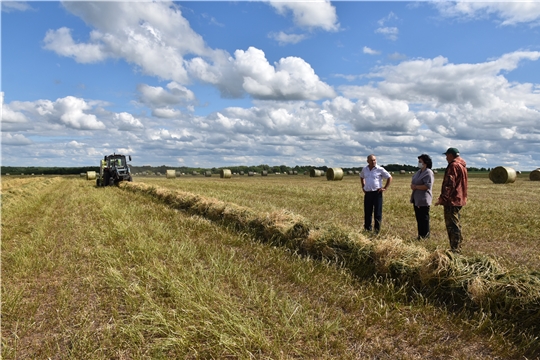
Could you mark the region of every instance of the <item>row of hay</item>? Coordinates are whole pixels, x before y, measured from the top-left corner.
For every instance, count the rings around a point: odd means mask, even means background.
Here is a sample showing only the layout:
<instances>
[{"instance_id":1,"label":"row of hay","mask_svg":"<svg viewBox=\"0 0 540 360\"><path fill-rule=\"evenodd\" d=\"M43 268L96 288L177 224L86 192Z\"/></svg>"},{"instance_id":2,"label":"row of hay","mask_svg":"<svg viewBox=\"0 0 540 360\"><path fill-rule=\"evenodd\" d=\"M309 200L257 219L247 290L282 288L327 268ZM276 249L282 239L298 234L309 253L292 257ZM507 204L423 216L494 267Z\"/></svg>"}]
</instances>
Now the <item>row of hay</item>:
<instances>
[{"instance_id":1,"label":"row of hay","mask_svg":"<svg viewBox=\"0 0 540 360\"><path fill-rule=\"evenodd\" d=\"M251 209L185 192L169 190L138 183L122 182L121 187L129 191L146 193L174 208L184 210L222 223L239 231L250 233L262 241L286 247L297 253L319 259L329 260L347 268L357 276L366 277L377 275L388 277L408 286L412 293L420 293L443 302L452 307L484 312L488 316L507 321L538 336L540 332L540 275L535 273L516 274L509 272L487 257L470 258L440 250L430 253L424 247L405 243L399 238L382 238L371 241L359 233L348 232L336 227L324 229L315 227L302 217L286 211L279 211L271 213L257 213Z\"/></svg>"}]
</instances>

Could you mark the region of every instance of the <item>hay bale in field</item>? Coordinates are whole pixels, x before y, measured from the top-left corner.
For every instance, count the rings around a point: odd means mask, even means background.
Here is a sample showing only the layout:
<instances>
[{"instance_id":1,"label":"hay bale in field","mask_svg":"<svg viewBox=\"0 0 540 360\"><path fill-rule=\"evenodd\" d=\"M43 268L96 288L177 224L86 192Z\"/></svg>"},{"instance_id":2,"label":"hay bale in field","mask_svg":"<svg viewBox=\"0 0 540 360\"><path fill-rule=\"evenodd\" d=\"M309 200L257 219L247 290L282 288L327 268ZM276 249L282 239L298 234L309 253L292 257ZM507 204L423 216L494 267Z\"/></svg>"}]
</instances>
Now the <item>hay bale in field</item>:
<instances>
[{"instance_id":1,"label":"hay bale in field","mask_svg":"<svg viewBox=\"0 0 540 360\"><path fill-rule=\"evenodd\" d=\"M221 169L220 172L220 178L225 178L227 179L232 177L232 173L230 169Z\"/></svg>"},{"instance_id":2,"label":"hay bale in field","mask_svg":"<svg viewBox=\"0 0 540 360\"><path fill-rule=\"evenodd\" d=\"M166 170L166 178L169 179L175 179L176 177L176 171L174 170Z\"/></svg>"},{"instance_id":3,"label":"hay bale in field","mask_svg":"<svg viewBox=\"0 0 540 360\"><path fill-rule=\"evenodd\" d=\"M310 172L310 177L319 177L323 176L323 173L325 173L321 170L315 169L311 169Z\"/></svg>"},{"instance_id":4,"label":"hay bale in field","mask_svg":"<svg viewBox=\"0 0 540 360\"><path fill-rule=\"evenodd\" d=\"M332 181L339 181L343 179L344 173L342 169L340 168L329 168L326 173L326 176L327 180Z\"/></svg>"},{"instance_id":5,"label":"hay bale in field","mask_svg":"<svg viewBox=\"0 0 540 360\"><path fill-rule=\"evenodd\" d=\"M94 171L88 171L86 174L86 179L89 180L95 180L96 178L96 172Z\"/></svg>"},{"instance_id":6,"label":"hay bale in field","mask_svg":"<svg viewBox=\"0 0 540 360\"><path fill-rule=\"evenodd\" d=\"M248 174L248 176L254 176L254 172L249 171Z\"/></svg>"},{"instance_id":7,"label":"hay bale in field","mask_svg":"<svg viewBox=\"0 0 540 360\"><path fill-rule=\"evenodd\" d=\"M4 175L9 176L10 176L10 173L7 173Z\"/></svg>"},{"instance_id":8,"label":"hay bale in field","mask_svg":"<svg viewBox=\"0 0 540 360\"><path fill-rule=\"evenodd\" d=\"M354 174L358 175L360 172L361 171L355 170L354 169Z\"/></svg>"},{"instance_id":9,"label":"hay bale in field","mask_svg":"<svg viewBox=\"0 0 540 360\"><path fill-rule=\"evenodd\" d=\"M516 171L517 176L518 175L521 175L523 173L520 171Z\"/></svg>"},{"instance_id":10,"label":"hay bale in field","mask_svg":"<svg viewBox=\"0 0 540 360\"><path fill-rule=\"evenodd\" d=\"M212 172L210 171L206 171L205 173L205 177L211 177L212 176Z\"/></svg>"},{"instance_id":11,"label":"hay bale in field","mask_svg":"<svg viewBox=\"0 0 540 360\"><path fill-rule=\"evenodd\" d=\"M304 171L304 175L308 175L308 171Z\"/></svg>"},{"instance_id":12,"label":"hay bale in field","mask_svg":"<svg viewBox=\"0 0 540 360\"><path fill-rule=\"evenodd\" d=\"M80 173L80 177L82 178L82 177L86 178L87 174L85 173Z\"/></svg>"},{"instance_id":13,"label":"hay bale in field","mask_svg":"<svg viewBox=\"0 0 540 360\"><path fill-rule=\"evenodd\" d=\"M532 181L540 181L540 168L537 169L532 171L529 176L529 180Z\"/></svg>"},{"instance_id":14,"label":"hay bale in field","mask_svg":"<svg viewBox=\"0 0 540 360\"><path fill-rule=\"evenodd\" d=\"M198 175L200 174L196 171L193 171L192 174L194 176Z\"/></svg>"},{"instance_id":15,"label":"hay bale in field","mask_svg":"<svg viewBox=\"0 0 540 360\"><path fill-rule=\"evenodd\" d=\"M268 171L264 170L261 172L261 176L268 176Z\"/></svg>"},{"instance_id":16,"label":"hay bale in field","mask_svg":"<svg viewBox=\"0 0 540 360\"><path fill-rule=\"evenodd\" d=\"M298 175L298 171L294 170L293 173L293 175Z\"/></svg>"},{"instance_id":17,"label":"hay bale in field","mask_svg":"<svg viewBox=\"0 0 540 360\"><path fill-rule=\"evenodd\" d=\"M438 170L433 170L433 173L436 174L438 173Z\"/></svg>"},{"instance_id":18,"label":"hay bale in field","mask_svg":"<svg viewBox=\"0 0 540 360\"><path fill-rule=\"evenodd\" d=\"M240 171L239 173L242 177L244 175L244 171Z\"/></svg>"},{"instance_id":19,"label":"hay bale in field","mask_svg":"<svg viewBox=\"0 0 540 360\"><path fill-rule=\"evenodd\" d=\"M406 174L406 171L404 170L400 170L400 174Z\"/></svg>"},{"instance_id":20,"label":"hay bale in field","mask_svg":"<svg viewBox=\"0 0 540 360\"><path fill-rule=\"evenodd\" d=\"M498 166L491 170L489 174L489 178L493 183L497 184L501 184L514 183L516 179L516 171L512 168L508 167Z\"/></svg>"}]
</instances>

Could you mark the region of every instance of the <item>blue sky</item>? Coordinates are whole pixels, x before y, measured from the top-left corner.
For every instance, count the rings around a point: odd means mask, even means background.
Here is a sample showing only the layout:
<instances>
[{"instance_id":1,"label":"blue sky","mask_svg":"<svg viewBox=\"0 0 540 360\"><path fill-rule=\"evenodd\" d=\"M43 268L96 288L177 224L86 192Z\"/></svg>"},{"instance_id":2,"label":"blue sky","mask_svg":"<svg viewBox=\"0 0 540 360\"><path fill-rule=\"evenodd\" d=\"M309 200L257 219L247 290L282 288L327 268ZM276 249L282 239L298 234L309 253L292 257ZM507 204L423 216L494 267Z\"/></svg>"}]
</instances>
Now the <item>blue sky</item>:
<instances>
[{"instance_id":1,"label":"blue sky","mask_svg":"<svg viewBox=\"0 0 540 360\"><path fill-rule=\"evenodd\" d=\"M95 165L102 156L116 151L133 155L133 164L215 167L235 165L319 165L348 167L365 165L367 154L376 153L380 164L397 163L415 164L418 154L431 154L435 167L445 166L444 149L457 146L470 167L511 166L518 170L532 170L540 166L540 2L431 2L315 1L293 2L257 1L221 2L2 2L1 22L2 40L2 165L67 166Z\"/></svg>"}]
</instances>

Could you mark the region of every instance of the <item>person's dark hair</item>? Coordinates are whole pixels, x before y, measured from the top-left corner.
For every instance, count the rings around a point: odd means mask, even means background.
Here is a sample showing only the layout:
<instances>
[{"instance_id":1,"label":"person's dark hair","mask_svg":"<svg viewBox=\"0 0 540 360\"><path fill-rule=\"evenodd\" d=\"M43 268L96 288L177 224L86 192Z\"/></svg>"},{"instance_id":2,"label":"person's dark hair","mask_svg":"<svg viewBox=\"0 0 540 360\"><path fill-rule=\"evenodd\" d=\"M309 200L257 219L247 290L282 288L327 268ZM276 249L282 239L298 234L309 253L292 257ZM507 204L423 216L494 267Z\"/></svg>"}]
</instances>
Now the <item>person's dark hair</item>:
<instances>
[{"instance_id":1,"label":"person's dark hair","mask_svg":"<svg viewBox=\"0 0 540 360\"><path fill-rule=\"evenodd\" d=\"M427 168L431 169L432 167L432 160L429 155L425 154L421 154L423 155L418 156L418 159L420 159L425 163Z\"/></svg>"}]
</instances>

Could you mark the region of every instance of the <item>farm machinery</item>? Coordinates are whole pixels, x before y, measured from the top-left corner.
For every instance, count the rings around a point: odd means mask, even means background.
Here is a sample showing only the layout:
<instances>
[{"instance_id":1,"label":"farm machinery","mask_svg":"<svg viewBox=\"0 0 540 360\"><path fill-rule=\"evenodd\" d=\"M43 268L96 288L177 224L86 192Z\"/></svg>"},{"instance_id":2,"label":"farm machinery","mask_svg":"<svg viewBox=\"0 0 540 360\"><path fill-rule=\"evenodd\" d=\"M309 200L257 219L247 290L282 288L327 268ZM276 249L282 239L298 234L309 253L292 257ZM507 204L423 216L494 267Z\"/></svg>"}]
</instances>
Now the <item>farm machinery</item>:
<instances>
[{"instance_id":1,"label":"farm machinery","mask_svg":"<svg viewBox=\"0 0 540 360\"><path fill-rule=\"evenodd\" d=\"M111 154L113 155L104 156L104 159L100 163L100 170L99 174L96 178L96 184L98 187L103 186L109 186L118 185L119 182L123 181L127 181L132 182L132 177L131 172L127 163L128 158L130 162L132 157L128 154L126 160L126 155L116 154Z\"/></svg>"}]
</instances>

